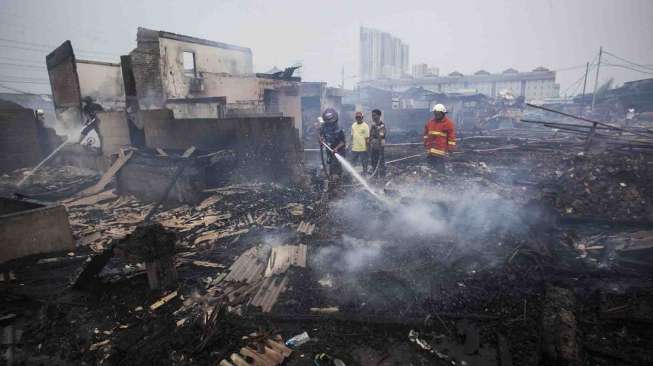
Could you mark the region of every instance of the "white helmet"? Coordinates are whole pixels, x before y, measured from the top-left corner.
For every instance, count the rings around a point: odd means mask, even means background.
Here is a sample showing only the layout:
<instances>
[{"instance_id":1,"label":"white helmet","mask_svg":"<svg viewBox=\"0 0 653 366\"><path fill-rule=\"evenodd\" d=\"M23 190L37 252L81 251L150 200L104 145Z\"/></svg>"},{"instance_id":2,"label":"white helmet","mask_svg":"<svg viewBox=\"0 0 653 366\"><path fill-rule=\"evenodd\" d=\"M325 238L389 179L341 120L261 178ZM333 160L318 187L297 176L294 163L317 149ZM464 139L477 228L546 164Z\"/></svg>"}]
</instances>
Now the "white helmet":
<instances>
[{"instance_id":1,"label":"white helmet","mask_svg":"<svg viewBox=\"0 0 653 366\"><path fill-rule=\"evenodd\" d=\"M437 104L433 107L432 111L434 112L438 112L447 113L447 111L446 107L442 104Z\"/></svg>"}]
</instances>

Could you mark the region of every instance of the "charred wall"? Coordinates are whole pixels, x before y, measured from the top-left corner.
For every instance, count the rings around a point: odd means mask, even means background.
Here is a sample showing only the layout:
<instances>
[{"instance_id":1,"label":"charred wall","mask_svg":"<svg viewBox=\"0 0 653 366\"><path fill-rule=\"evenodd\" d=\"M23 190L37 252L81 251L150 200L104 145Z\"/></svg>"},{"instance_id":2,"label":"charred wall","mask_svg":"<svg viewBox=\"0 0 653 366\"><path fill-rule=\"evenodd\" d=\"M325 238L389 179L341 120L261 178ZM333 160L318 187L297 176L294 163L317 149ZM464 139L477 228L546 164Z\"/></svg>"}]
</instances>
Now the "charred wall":
<instances>
[{"instance_id":1,"label":"charred wall","mask_svg":"<svg viewBox=\"0 0 653 366\"><path fill-rule=\"evenodd\" d=\"M0 134L0 173L9 172L19 168L27 167L37 165L43 156L41 147L39 125L32 110L26 109L18 109L2 108L4 103L0 103L0 129L3 131Z\"/></svg>"},{"instance_id":2,"label":"charred wall","mask_svg":"<svg viewBox=\"0 0 653 366\"><path fill-rule=\"evenodd\" d=\"M46 56L46 62L57 118L63 124L65 129L70 129L81 124L82 120L81 111L81 90L76 65L76 61L71 42L67 40L52 52Z\"/></svg>"},{"instance_id":3,"label":"charred wall","mask_svg":"<svg viewBox=\"0 0 653 366\"><path fill-rule=\"evenodd\" d=\"M145 133L147 147L182 150L192 146L205 151L215 151L228 149L236 151L238 161L235 176L239 176L286 182L299 182L301 174L301 145L297 131L294 127L292 117L244 117L242 118L208 119L151 119L145 120Z\"/></svg>"},{"instance_id":4,"label":"charred wall","mask_svg":"<svg viewBox=\"0 0 653 366\"><path fill-rule=\"evenodd\" d=\"M137 37L137 48L130 53L131 64L136 92L139 102L140 109L156 109L164 107L165 99L163 87L160 62L161 58L159 39L158 31L151 30L143 28L138 28Z\"/></svg>"}]
</instances>

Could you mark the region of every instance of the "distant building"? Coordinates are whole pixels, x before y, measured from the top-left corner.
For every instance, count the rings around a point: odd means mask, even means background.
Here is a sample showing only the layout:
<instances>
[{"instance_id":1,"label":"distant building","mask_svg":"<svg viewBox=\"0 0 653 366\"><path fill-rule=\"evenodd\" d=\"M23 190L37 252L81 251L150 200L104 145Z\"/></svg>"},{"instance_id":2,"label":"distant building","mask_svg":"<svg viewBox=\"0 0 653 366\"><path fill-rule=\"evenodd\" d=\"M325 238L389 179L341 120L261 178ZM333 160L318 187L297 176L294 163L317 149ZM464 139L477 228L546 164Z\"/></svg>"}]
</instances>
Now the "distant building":
<instances>
[{"instance_id":1,"label":"distant building","mask_svg":"<svg viewBox=\"0 0 653 366\"><path fill-rule=\"evenodd\" d=\"M418 78L428 76L439 76L439 69L436 67L429 67L429 65L424 63L419 63L421 64L416 64L412 66L412 74L413 78Z\"/></svg>"},{"instance_id":2,"label":"distant building","mask_svg":"<svg viewBox=\"0 0 653 366\"><path fill-rule=\"evenodd\" d=\"M360 27L360 74L361 80L374 80L383 78L392 79L397 79L408 73L409 61L409 46L397 38L388 33L369 28Z\"/></svg>"},{"instance_id":3,"label":"distant building","mask_svg":"<svg viewBox=\"0 0 653 366\"><path fill-rule=\"evenodd\" d=\"M402 92L414 87L422 87L427 90L437 93L480 93L490 97L497 97L501 91L508 91L516 97L523 96L527 100L540 100L557 97L559 93L559 86L556 82L556 73L541 66L529 72L523 72L510 68L500 73L494 74L481 69L472 75L465 75L457 71L452 72L446 76L431 76L427 75L391 80L386 79L372 80L364 80L359 83L360 87L372 86L376 88ZM424 64L413 66L413 73L418 72L418 74L425 71Z\"/></svg>"}]
</instances>

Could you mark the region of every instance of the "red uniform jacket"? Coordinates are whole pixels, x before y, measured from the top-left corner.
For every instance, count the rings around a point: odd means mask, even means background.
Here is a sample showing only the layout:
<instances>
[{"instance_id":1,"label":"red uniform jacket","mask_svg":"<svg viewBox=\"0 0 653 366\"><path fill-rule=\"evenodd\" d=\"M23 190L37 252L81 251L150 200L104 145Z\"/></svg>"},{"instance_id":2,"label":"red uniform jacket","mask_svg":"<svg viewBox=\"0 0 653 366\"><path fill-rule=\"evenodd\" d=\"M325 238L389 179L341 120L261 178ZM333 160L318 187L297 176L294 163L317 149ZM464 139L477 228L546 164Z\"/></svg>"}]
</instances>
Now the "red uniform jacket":
<instances>
[{"instance_id":1,"label":"red uniform jacket","mask_svg":"<svg viewBox=\"0 0 653 366\"><path fill-rule=\"evenodd\" d=\"M429 155L438 156L444 156L448 151L452 151L455 147L456 143L455 131L453 122L445 116L442 121L437 121L433 118L426 123L424 131L424 145Z\"/></svg>"}]
</instances>

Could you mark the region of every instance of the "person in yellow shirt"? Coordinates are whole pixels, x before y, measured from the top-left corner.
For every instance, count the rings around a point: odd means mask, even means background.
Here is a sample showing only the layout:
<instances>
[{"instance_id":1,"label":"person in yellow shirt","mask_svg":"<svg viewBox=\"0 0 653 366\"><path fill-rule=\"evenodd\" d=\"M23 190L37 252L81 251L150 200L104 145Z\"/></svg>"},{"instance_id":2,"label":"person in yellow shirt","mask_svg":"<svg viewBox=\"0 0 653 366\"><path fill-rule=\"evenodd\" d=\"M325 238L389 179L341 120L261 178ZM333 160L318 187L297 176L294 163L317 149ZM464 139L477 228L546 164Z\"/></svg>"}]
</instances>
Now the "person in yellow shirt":
<instances>
[{"instance_id":1,"label":"person in yellow shirt","mask_svg":"<svg viewBox=\"0 0 653 366\"><path fill-rule=\"evenodd\" d=\"M352 165L356 165L360 161L363 168L363 174L367 174L368 158L368 148L370 133L369 125L363 121L363 112L356 112L355 117L356 121L352 125L351 129L352 137L352 145L351 149L352 153Z\"/></svg>"}]
</instances>

